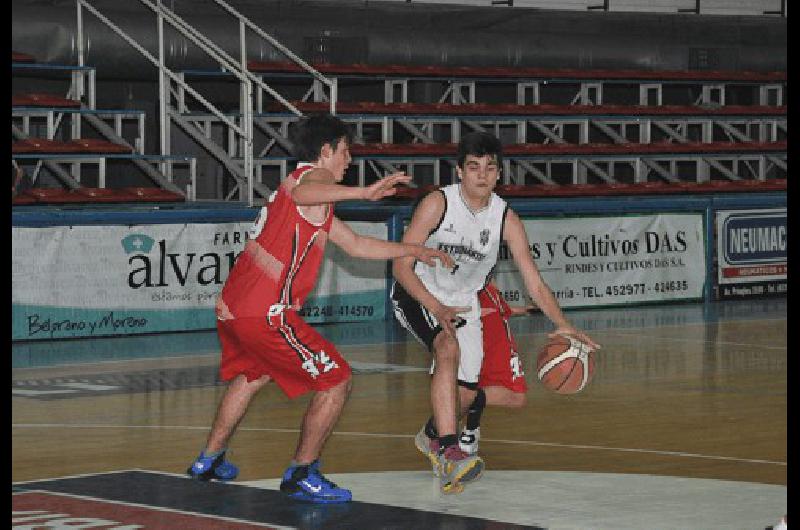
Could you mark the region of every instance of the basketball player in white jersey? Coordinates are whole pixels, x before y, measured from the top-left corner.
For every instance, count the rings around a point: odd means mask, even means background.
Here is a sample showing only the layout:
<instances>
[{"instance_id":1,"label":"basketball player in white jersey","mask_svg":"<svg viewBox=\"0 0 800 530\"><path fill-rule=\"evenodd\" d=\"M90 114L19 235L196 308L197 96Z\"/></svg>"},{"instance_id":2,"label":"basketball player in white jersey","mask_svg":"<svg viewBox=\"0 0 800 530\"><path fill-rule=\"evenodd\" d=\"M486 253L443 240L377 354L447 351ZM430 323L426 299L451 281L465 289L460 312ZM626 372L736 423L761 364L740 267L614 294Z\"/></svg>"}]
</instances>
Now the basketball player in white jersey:
<instances>
[{"instance_id":1,"label":"basketball player in white jersey","mask_svg":"<svg viewBox=\"0 0 800 530\"><path fill-rule=\"evenodd\" d=\"M496 137L487 133L477 132L464 135L458 147L457 173L461 181L430 193L421 200L402 239L405 243L422 243L450 254L456 264L452 270L422 267L412 259L396 258L393 263L394 284L392 294L396 318L433 353L431 388L432 418L416 437L416 445L430 460L440 478L442 491L448 493L461 491L464 483L478 479L485 465L479 456L465 452L458 442L458 420L470 407L478 395L478 382L484 355L480 306L477 293L488 284L496 263L501 241L507 244L530 297L555 326L553 333L575 337L595 348L600 347L567 321L549 287L545 284L530 253L527 234L519 217L493 190L499 177L502 160L502 145ZM506 396L511 390L498 387L496 391L484 393L485 404L507 406L514 401Z\"/></svg>"}]
</instances>

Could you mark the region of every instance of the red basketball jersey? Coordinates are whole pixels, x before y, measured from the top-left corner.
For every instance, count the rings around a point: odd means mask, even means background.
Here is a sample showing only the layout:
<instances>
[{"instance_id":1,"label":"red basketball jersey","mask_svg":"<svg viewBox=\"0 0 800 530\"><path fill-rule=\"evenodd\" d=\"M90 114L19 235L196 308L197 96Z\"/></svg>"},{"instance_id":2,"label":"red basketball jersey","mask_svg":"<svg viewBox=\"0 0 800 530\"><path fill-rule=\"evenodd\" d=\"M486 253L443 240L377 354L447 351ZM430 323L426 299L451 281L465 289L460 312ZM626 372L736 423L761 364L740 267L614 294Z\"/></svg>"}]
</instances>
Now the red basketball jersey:
<instances>
[{"instance_id":1,"label":"red basketball jersey","mask_svg":"<svg viewBox=\"0 0 800 530\"><path fill-rule=\"evenodd\" d=\"M297 205L292 199L291 192L305 172L315 168L308 164L301 164L282 182L265 211L261 211L261 216L267 215L266 221L257 218L256 225L263 224L263 228L254 239L249 240L230 273L216 304L217 317L223 319L266 316L272 304L281 304L299 309L316 282L333 216L330 205L325 218L320 224L313 224L301 214Z\"/></svg>"}]
</instances>

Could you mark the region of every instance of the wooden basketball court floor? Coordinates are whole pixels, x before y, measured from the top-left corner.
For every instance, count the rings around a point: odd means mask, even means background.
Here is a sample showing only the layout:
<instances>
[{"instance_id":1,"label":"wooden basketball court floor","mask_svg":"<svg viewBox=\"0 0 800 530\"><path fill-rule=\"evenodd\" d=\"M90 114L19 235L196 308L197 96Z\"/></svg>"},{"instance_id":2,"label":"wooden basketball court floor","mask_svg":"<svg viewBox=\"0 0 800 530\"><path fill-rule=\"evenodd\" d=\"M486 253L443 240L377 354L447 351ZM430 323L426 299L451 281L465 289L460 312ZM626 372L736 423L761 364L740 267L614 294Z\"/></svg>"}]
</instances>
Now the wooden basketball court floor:
<instances>
[{"instance_id":1,"label":"wooden basketball court floor","mask_svg":"<svg viewBox=\"0 0 800 530\"><path fill-rule=\"evenodd\" d=\"M234 484L192 482L182 475L202 446L224 387L216 380L217 342L214 332L14 344L12 375L12 526L31 529L32 522L50 521L52 528L598 528L768 528L787 511L787 325L785 297L759 300L677 304L569 311L568 317L603 345L592 384L579 395L565 396L548 393L534 378L535 351L544 343L547 325L542 315L515 319L514 326L529 385L528 404L520 409L487 408L483 416L481 450L488 468L483 477L458 496L440 496L427 464L414 448L413 436L429 415L428 354L392 323L329 324L318 328L336 343L355 368L353 393L323 455L323 470L338 483L353 490L355 502L345 506L316 506L288 502L276 491L278 479L292 454L307 398L289 401L271 384L257 396L230 445L230 459L242 468Z\"/></svg>"}]
</instances>

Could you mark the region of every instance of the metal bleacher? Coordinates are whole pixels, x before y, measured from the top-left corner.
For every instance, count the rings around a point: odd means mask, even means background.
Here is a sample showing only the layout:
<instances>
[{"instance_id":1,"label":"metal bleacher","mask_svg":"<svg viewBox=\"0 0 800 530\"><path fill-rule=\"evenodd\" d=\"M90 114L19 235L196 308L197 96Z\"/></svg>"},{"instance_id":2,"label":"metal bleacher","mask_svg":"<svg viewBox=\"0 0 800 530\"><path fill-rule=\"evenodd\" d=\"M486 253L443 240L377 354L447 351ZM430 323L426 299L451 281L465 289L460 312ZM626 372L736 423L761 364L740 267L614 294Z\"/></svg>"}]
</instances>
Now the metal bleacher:
<instances>
[{"instance_id":1,"label":"metal bleacher","mask_svg":"<svg viewBox=\"0 0 800 530\"><path fill-rule=\"evenodd\" d=\"M338 103L338 113L342 118L354 124L357 136L364 138L369 128L379 142L352 146L360 184L376 179L384 169L373 164L378 160L403 167L411 173L421 166L429 166L433 184L439 184L443 172L452 173L455 144L464 133L474 130L490 130L506 143L505 184L579 184L594 181L617 182L616 173L627 175L630 182L646 182L652 172L669 183L688 179L704 182L720 175L732 181L751 178L761 180L781 176L786 170L786 107L736 106L714 107L662 106L464 104L410 104ZM296 118L276 111L268 119L276 129L284 129ZM307 112L317 111L325 103L295 102L296 107ZM256 158L257 167L279 164L280 156ZM570 165L566 173L555 166ZM401 133L407 140L394 141Z\"/></svg>"},{"instance_id":2,"label":"metal bleacher","mask_svg":"<svg viewBox=\"0 0 800 530\"><path fill-rule=\"evenodd\" d=\"M29 54L12 51L12 72L36 76L49 75L64 80L64 93L20 93L12 95L12 161L29 175L33 186L12 197L13 204L70 204L106 202L167 202L184 201L196 178L194 158L185 156L163 156L145 153L145 115L143 111L124 109L96 109L96 70L88 66L39 63ZM150 181L148 186L119 186L113 174L109 174L109 164L119 171L120 164L129 173L134 166ZM182 189L171 182L172 166L179 164L188 166L187 187ZM130 128L122 125L130 122L134 124L132 136L123 132ZM48 173L51 179L44 179L43 170ZM43 180L50 180L44 185L37 185Z\"/></svg>"},{"instance_id":3,"label":"metal bleacher","mask_svg":"<svg viewBox=\"0 0 800 530\"><path fill-rule=\"evenodd\" d=\"M139 0L162 21L170 24L219 63L219 68L170 72L160 60L140 50L159 70L160 116L147 117L149 123L159 121L160 154L145 154L145 113L133 110L95 109L95 69L84 65L41 65L25 54L12 54L12 70L30 72L48 68L61 72L70 80L66 98L37 94L17 95L12 101L12 157L20 164L34 165L34 175L46 166L72 195L101 202L113 200L108 191L85 192L83 188L114 190L114 179L105 165L113 160L137 164L154 183L152 196L197 200L197 153L213 157L234 183L215 199L261 203L294 163L287 137L289 126L303 114L332 111L354 127L353 163L345 183L366 185L390 171L404 170L413 176L417 190L398 194L407 197L427 188L449 183L455 178L455 144L469 131L490 131L497 135L506 146L501 191L513 195L542 195L656 193L785 189L787 166L786 72L611 70L562 70L535 68L305 63L221 0L213 0L241 25L241 50L251 49L245 30L285 53L291 62L269 62L234 59L163 4ZM221 79L240 93L238 108L221 110L188 86L191 79ZM173 153L170 140L178 128L198 144L198 152ZM83 0L77 0L80 8L90 12L134 46L127 35ZM87 142L82 133L87 122L101 137ZM90 185L82 176L84 164L95 166ZM142 186L118 191L142 198ZM176 179L173 165L189 168L184 177Z\"/></svg>"},{"instance_id":4,"label":"metal bleacher","mask_svg":"<svg viewBox=\"0 0 800 530\"><path fill-rule=\"evenodd\" d=\"M749 99L755 94L757 104L783 106L786 72L642 70L550 69L526 67L456 67L452 66L337 64L320 63L312 66L340 88L369 85L376 94L383 94L384 103L425 103L419 99L423 93L428 100L430 91L439 95L437 103L450 102L456 104L480 102L479 94L490 92L504 94L504 102L520 104L562 104L565 100L557 95L557 88L566 87L572 89L570 104L629 104L633 101L642 105L679 104L688 100L700 104L718 103L723 105L746 92ZM308 79L307 95L318 101L324 100L326 92L317 79L310 79L295 64L285 62L248 61L250 71L268 75L272 78Z\"/></svg>"},{"instance_id":5,"label":"metal bleacher","mask_svg":"<svg viewBox=\"0 0 800 530\"><path fill-rule=\"evenodd\" d=\"M414 175L417 185L437 185L453 180L455 145L463 134L475 130L489 130L502 139L507 148L503 184L563 186L587 184L644 184L651 181L704 183L719 180L735 191L740 181L785 179L787 127L785 99L786 72L551 70L531 68L487 68L392 65L337 65L324 63L311 65L337 87L337 93L346 97L352 88L371 96L371 101L335 101L337 115L353 125L357 143L351 149L355 161L348 182L365 185L396 168ZM279 104L260 101L254 115L271 132L255 152L253 161L257 178L275 183L294 161L283 141L289 125L298 118ZM302 113L324 112L332 105L326 89L290 63L249 61L248 69L268 78L273 86L307 80L302 99L290 101ZM213 117L198 114L192 117L209 128L216 123Z\"/></svg>"}]
</instances>

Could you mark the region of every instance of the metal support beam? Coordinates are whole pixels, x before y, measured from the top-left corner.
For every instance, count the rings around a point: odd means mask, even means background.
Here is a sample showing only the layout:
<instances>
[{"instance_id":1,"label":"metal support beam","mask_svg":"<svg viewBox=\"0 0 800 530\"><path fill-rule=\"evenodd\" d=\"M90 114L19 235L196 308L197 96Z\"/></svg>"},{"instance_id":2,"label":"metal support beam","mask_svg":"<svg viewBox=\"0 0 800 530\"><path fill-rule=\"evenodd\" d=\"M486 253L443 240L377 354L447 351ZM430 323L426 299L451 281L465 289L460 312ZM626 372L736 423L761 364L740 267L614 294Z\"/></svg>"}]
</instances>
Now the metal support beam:
<instances>
[{"instance_id":1,"label":"metal support beam","mask_svg":"<svg viewBox=\"0 0 800 530\"><path fill-rule=\"evenodd\" d=\"M528 162L524 160L514 160L518 165L528 171L542 183L550 185L556 185L556 183L545 174ZM518 183L524 185L525 183L523 178L523 182Z\"/></svg>"},{"instance_id":2,"label":"metal support beam","mask_svg":"<svg viewBox=\"0 0 800 530\"><path fill-rule=\"evenodd\" d=\"M256 117L254 119L255 125L269 136L279 145L287 151L291 153L293 149L292 145L286 137L282 133L271 126L266 118L260 117Z\"/></svg>"},{"instance_id":3,"label":"metal support beam","mask_svg":"<svg viewBox=\"0 0 800 530\"><path fill-rule=\"evenodd\" d=\"M174 184L163 174L154 168L148 162L143 160L133 159L132 162L138 167L155 183L160 187L167 190L184 195L184 191ZM104 136L112 142L130 147L133 152L136 149L128 143L123 137L117 135L113 128L96 116L91 114L85 114L84 118Z\"/></svg>"},{"instance_id":4,"label":"metal support beam","mask_svg":"<svg viewBox=\"0 0 800 530\"><path fill-rule=\"evenodd\" d=\"M715 124L731 137L743 142L750 142L754 140L752 138L742 133L729 124L722 122L715 122Z\"/></svg>"},{"instance_id":5,"label":"metal support beam","mask_svg":"<svg viewBox=\"0 0 800 530\"><path fill-rule=\"evenodd\" d=\"M681 134L670 127L666 123L655 121L651 121L652 125L665 133L672 138L676 140L680 143L688 143L688 140L685 135Z\"/></svg>"},{"instance_id":6,"label":"metal support beam","mask_svg":"<svg viewBox=\"0 0 800 530\"><path fill-rule=\"evenodd\" d=\"M617 144L627 144L631 142L622 136L612 129L607 125L601 122L597 121L593 121L590 123L607 135Z\"/></svg>"},{"instance_id":7,"label":"metal support beam","mask_svg":"<svg viewBox=\"0 0 800 530\"><path fill-rule=\"evenodd\" d=\"M202 147L226 168L237 182L237 186L242 190L246 190L249 186L247 176L244 168L231 158L222 147L205 137L204 132L196 126L186 117L177 112L172 106L168 108L169 117L173 120L190 136ZM272 191L261 182L253 182L253 190L255 191L265 199L269 197Z\"/></svg>"},{"instance_id":8,"label":"metal support beam","mask_svg":"<svg viewBox=\"0 0 800 530\"><path fill-rule=\"evenodd\" d=\"M641 158L640 160L642 164L656 172L660 176L664 179L671 183L675 183L680 182L678 178L664 169L656 162L652 160Z\"/></svg>"},{"instance_id":9,"label":"metal support beam","mask_svg":"<svg viewBox=\"0 0 800 530\"><path fill-rule=\"evenodd\" d=\"M552 140L554 143L563 144L567 142L564 139L553 131L548 127L536 121L530 120L527 122L544 135L546 138Z\"/></svg>"},{"instance_id":10,"label":"metal support beam","mask_svg":"<svg viewBox=\"0 0 800 530\"><path fill-rule=\"evenodd\" d=\"M735 181L743 180L740 177L717 161L713 159L704 157L702 160L710 166L716 169L722 173L726 177L730 180Z\"/></svg>"},{"instance_id":11,"label":"metal support beam","mask_svg":"<svg viewBox=\"0 0 800 530\"><path fill-rule=\"evenodd\" d=\"M42 162L45 167L53 173L56 178L62 182L68 189L76 189L81 187L80 183L65 171L56 163L51 161L43 160ZM11 127L13 137L19 140L28 139L29 137L18 128L12 124Z\"/></svg>"},{"instance_id":12,"label":"metal support beam","mask_svg":"<svg viewBox=\"0 0 800 530\"><path fill-rule=\"evenodd\" d=\"M407 120L401 119L396 119L395 123L410 133L416 138L426 144L436 144L435 140L431 136L427 135L418 129L415 125L411 123Z\"/></svg>"},{"instance_id":13,"label":"metal support beam","mask_svg":"<svg viewBox=\"0 0 800 530\"><path fill-rule=\"evenodd\" d=\"M608 174L608 173L593 162L588 160L582 159L579 160L580 164L591 171L599 177L604 181L608 183L616 183L615 179ZM583 181L585 183L585 176Z\"/></svg>"},{"instance_id":14,"label":"metal support beam","mask_svg":"<svg viewBox=\"0 0 800 530\"><path fill-rule=\"evenodd\" d=\"M783 160L771 155L766 155L766 159L771 162L776 166L785 171L788 171L787 167L787 163Z\"/></svg>"}]
</instances>

